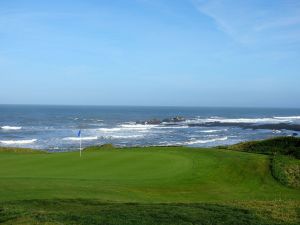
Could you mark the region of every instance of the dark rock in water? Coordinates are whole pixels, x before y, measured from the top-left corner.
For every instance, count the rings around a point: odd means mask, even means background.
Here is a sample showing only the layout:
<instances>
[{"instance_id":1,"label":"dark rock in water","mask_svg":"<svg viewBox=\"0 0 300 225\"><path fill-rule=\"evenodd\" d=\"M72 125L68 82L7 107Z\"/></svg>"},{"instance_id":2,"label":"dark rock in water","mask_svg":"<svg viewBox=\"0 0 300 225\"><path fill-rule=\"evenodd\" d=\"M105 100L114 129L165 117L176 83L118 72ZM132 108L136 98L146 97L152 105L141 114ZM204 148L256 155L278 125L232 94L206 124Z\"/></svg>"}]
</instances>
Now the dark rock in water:
<instances>
[{"instance_id":1,"label":"dark rock in water","mask_svg":"<svg viewBox=\"0 0 300 225\"><path fill-rule=\"evenodd\" d=\"M168 123L172 122L172 119L168 118L164 119L163 118L162 122L167 123Z\"/></svg>"},{"instance_id":2,"label":"dark rock in water","mask_svg":"<svg viewBox=\"0 0 300 225\"><path fill-rule=\"evenodd\" d=\"M136 121L137 124L141 124L145 125L148 124L153 125L157 125L161 124L161 121L157 119L150 119L152 120L142 121Z\"/></svg>"},{"instance_id":3,"label":"dark rock in water","mask_svg":"<svg viewBox=\"0 0 300 225\"><path fill-rule=\"evenodd\" d=\"M157 119L154 119L146 121L145 125L146 124L155 125L161 124L161 121Z\"/></svg>"},{"instance_id":4,"label":"dark rock in water","mask_svg":"<svg viewBox=\"0 0 300 225\"><path fill-rule=\"evenodd\" d=\"M178 122L182 122L185 121L185 118L180 116L177 116L173 118L167 118L163 120L162 121L162 122L169 123L174 122L174 123Z\"/></svg>"},{"instance_id":5,"label":"dark rock in water","mask_svg":"<svg viewBox=\"0 0 300 225\"><path fill-rule=\"evenodd\" d=\"M180 116L177 116L173 118L168 118L161 120L155 118L155 119L148 120L144 121L139 121L135 122L138 124L142 124L146 125L147 124L154 125L158 125L164 122L165 123L173 123L185 121L185 119L184 118Z\"/></svg>"},{"instance_id":6,"label":"dark rock in water","mask_svg":"<svg viewBox=\"0 0 300 225\"><path fill-rule=\"evenodd\" d=\"M293 133L292 136L298 136L298 133Z\"/></svg>"},{"instance_id":7,"label":"dark rock in water","mask_svg":"<svg viewBox=\"0 0 300 225\"><path fill-rule=\"evenodd\" d=\"M174 117L172 122L181 122L185 121L185 118L184 118L180 116L175 116L177 117Z\"/></svg>"}]
</instances>

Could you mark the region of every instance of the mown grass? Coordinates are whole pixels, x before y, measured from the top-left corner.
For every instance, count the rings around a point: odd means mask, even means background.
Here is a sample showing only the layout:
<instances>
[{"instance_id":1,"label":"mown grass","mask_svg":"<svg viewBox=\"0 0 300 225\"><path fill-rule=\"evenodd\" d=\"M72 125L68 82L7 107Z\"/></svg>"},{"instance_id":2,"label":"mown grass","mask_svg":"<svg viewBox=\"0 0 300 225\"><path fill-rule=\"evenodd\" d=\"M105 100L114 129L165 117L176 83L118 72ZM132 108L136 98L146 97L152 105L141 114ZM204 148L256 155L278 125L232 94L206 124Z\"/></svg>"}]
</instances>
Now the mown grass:
<instances>
[{"instance_id":1,"label":"mown grass","mask_svg":"<svg viewBox=\"0 0 300 225\"><path fill-rule=\"evenodd\" d=\"M82 198L128 202L189 202L231 200L272 200L282 198L292 200L297 192L278 183L272 176L270 169L270 161L269 156L224 150L198 149L175 147L165 148L153 147L152 148L104 149L84 152L80 159L78 152L44 154L12 153L2 152L0 159L0 200L48 199L55 198Z\"/></svg>"},{"instance_id":2,"label":"mown grass","mask_svg":"<svg viewBox=\"0 0 300 225\"><path fill-rule=\"evenodd\" d=\"M118 149L111 146L89 148L80 158L78 152L56 153L48 153L38 152L33 154L26 151L0 151L0 222L7 224L229 224L299 224L299 208L300 195L299 190L286 187L275 180L272 176L270 168L270 155L265 155L218 149L199 149L179 147L155 147Z\"/></svg>"}]
</instances>

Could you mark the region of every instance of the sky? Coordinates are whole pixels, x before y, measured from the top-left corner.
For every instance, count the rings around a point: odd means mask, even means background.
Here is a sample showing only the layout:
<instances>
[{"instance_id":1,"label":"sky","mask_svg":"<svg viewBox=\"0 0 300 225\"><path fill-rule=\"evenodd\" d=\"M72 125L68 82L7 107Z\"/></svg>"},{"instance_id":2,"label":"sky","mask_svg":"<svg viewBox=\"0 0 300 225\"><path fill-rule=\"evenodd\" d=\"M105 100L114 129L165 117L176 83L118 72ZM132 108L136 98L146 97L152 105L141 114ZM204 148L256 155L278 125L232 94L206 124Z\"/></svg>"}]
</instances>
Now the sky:
<instances>
[{"instance_id":1,"label":"sky","mask_svg":"<svg viewBox=\"0 0 300 225\"><path fill-rule=\"evenodd\" d=\"M241 1L231 0L53 0L49 1L15 0L0 0L0 104L57 104L80 105L118 105L203 106L262 107L300 107L300 0L245 0Z\"/></svg>"}]
</instances>

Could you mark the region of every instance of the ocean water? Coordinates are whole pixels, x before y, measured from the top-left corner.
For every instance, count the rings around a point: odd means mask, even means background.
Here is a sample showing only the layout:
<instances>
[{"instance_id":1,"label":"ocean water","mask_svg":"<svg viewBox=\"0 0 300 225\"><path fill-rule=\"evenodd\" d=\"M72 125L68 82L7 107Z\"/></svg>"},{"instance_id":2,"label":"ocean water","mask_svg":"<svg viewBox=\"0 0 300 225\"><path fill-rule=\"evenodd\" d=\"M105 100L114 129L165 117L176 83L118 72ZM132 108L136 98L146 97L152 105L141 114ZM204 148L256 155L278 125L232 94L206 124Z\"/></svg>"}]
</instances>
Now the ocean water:
<instances>
[{"instance_id":1,"label":"ocean water","mask_svg":"<svg viewBox=\"0 0 300 225\"><path fill-rule=\"evenodd\" d=\"M244 141L261 139L279 136L295 136L300 135L300 109L242 108L188 107L137 107L115 106L47 106L25 105L0 105L0 146L26 147L51 151L71 151L79 148L79 139L77 135L79 129L81 130L83 147L111 143L118 146L162 146L179 145L195 147L201 146L206 147L232 144ZM149 124L145 121L170 119L179 116L185 118L180 121L170 121L157 124Z\"/></svg>"}]
</instances>

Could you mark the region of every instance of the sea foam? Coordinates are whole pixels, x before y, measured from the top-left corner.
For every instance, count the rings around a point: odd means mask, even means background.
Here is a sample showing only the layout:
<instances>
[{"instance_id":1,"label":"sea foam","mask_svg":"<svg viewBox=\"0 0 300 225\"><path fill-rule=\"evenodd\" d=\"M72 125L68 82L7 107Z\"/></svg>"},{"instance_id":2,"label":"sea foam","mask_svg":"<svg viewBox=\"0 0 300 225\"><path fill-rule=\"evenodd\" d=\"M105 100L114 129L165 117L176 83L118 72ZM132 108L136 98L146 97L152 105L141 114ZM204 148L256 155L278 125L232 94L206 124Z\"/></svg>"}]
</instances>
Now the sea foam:
<instances>
[{"instance_id":1,"label":"sea foam","mask_svg":"<svg viewBox=\"0 0 300 225\"><path fill-rule=\"evenodd\" d=\"M37 141L37 139L31 139L29 140L0 140L0 143L8 145L15 145L13 144L17 145L26 144L31 144Z\"/></svg>"},{"instance_id":2,"label":"sea foam","mask_svg":"<svg viewBox=\"0 0 300 225\"><path fill-rule=\"evenodd\" d=\"M202 140L195 140L193 139L185 143L187 145L202 144L214 142L220 141L224 141L228 139L228 137L223 137L221 138L210 139Z\"/></svg>"},{"instance_id":3,"label":"sea foam","mask_svg":"<svg viewBox=\"0 0 300 225\"><path fill-rule=\"evenodd\" d=\"M157 127L157 125L153 125L147 124L146 125L140 124L122 124L119 126L126 129L141 130L150 129L156 127Z\"/></svg>"},{"instance_id":4,"label":"sea foam","mask_svg":"<svg viewBox=\"0 0 300 225\"><path fill-rule=\"evenodd\" d=\"M229 118L215 117L211 117L209 118L199 118L188 120L187 119L186 123L211 123L215 122L224 123L252 123L267 124L272 123L270 124L277 123L292 122L293 119L297 119L297 117L279 117L259 118Z\"/></svg>"},{"instance_id":5,"label":"sea foam","mask_svg":"<svg viewBox=\"0 0 300 225\"><path fill-rule=\"evenodd\" d=\"M63 140L78 141L80 141L80 139L83 141L92 140L96 140L99 138L96 136L92 136L88 137L69 137L63 138Z\"/></svg>"},{"instance_id":6,"label":"sea foam","mask_svg":"<svg viewBox=\"0 0 300 225\"><path fill-rule=\"evenodd\" d=\"M18 126L2 126L1 129L8 130L19 130L23 128L19 126Z\"/></svg>"},{"instance_id":7,"label":"sea foam","mask_svg":"<svg viewBox=\"0 0 300 225\"><path fill-rule=\"evenodd\" d=\"M292 120L300 120L300 116L278 116L273 118L281 120L283 119Z\"/></svg>"},{"instance_id":8,"label":"sea foam","mask_svg":"<svg viewBox=\"0 0 300 225\"><path fill-rule=\"evenodd\" d=\"M109 139L132 139L143 138L144 136L145 135L134 134L132 135L116 135L102 136L102 138Z\"/></svg>"},{"instance_id":9,"label":"sea foam","mask_svg":"<svg viewBox=\"0 0 300 225\"><path fill-rule=\"evenodd\" d=\"M205 133L211 133L220 132L223 130L202 130L198 132Z\"/></svg>"}]
</instances>

